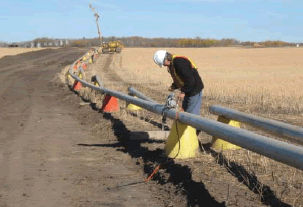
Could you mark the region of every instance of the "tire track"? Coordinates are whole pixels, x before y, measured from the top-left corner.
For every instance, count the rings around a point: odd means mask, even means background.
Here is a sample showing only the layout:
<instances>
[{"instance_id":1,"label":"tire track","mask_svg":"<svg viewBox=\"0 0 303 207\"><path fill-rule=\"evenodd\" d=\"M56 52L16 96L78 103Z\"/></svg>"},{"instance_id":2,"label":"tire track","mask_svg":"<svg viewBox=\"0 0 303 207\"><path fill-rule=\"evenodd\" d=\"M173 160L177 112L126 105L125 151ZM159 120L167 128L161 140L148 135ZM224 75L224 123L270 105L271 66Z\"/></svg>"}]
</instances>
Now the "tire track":
<instances>
[{"instance_id":1,"label":"tire track","mask_svg":"<svg viewBox=\"0 0 303 207\"><path fill-rule=\"evenodd\" d=\"M12 85L16 83L21 77L20 77L16 74L26 70L30 70L37 71L37 69L42 68L49 65L58 64L56 63L63 61L61 62L65 64L69 63L70 64L71 62L66 61L66 58L72 56L77 53L77 54L80 52L76 52L72 50L71 50L66 53L66 51L54 54L49 57L50 56L42 57L44 58L35 59L30 62L37 63L39 64L29 64L26 66L19 64L17 64L19 65L12 67L16 69L12 70L9 70L10 67L5 68L5 67L0 71L2 75L0 79L2 83L2 85L0 89L0 96L4 96L5 91ZM46 60L48 60L48 62L42 62ZM54 52L56 52L55 49ZM3 81L6 80L8 81Z\"/></svg>"},{"instance_id":2,"label":"tire track","mask_svg":"<svg viewBox=\"0 0 303 207\"><path fill-rule=\"evenodd\" d=\"M60 109L55 98L59 93L53 91L48 87L48 83L62 65L60 63L66 58L70 61L74 60L76 56L80 56L80 52L69 50L64 57L61 53L53 55L43 58L48 63L52 60L52 64L45 64L34 65L33 68L23 67L18 71L13 72L15 76L4 79L3 85L7 86L7 91L3 87L1 98L4 99L0 103L4 119L0 120L1 124L0 139L1 137L0 154L0 162L1 166L0 177L0 206L68 206L66 205L59 205L58 200L63 202L67 201L62 195L64 186L74 186L69 182L63 181L54 176L46 176L45 165L49 165L48 171L58 176L65 172L67 174L69 169L64 165L60 163L44 162L48 157L57 156L71 145L69 139L57 140L55 135L58 130L62 130L60 127L70 121L69 116L58 116L53 112ZM15 56L21 61L35 57L21 56ZM32 55L36 55L42 57L38 50ZM63 135L57 132L57 136ZM62 117L67 119L62 121ZM57 173L55 170L60 168Z\"/></svg>"},{"instance_id":3,"label":"tire track","mask_svg":"<svg viewBox=\"0 0 303 207\"><path fill-rule=\"evenodd\" d=\"M54 59L62 55L66 54L66 51L60 51L58 54L58 51L52 49L51 52L53 53L45 55L41 57L33 59L34 60L29 60L21 61L23 60L21 56L20 55L20 59L16 59L16 57L14 57L6 56L0 59L0 66L2 66L0 70L0 71L2 74L14 70L20 70L20 69L24 70L24 65L27 64L27 67L35 65L45 61L46 60L50 59ZM19 63L14 63L16 62L21 62Z\"/></svg>"},{"instance_id":4,"label":"tire track","mask_svg":"<svg viewBox=\"0 0 303 207\"><path fill-rule=\"evenodd\" d=\"M54 50L52 48L51 52L53 53L49 54L49 53L45 56L33 59L34 60L27 60L23 61L23 57L20 54L20 58L16 60L21 63L16 63L8 64L9 61L10 63L13 59L17 59L14 57L15 58L9 57L5 57L0 59L0 66L2 66L0 70L1 75L2 74L6 74L7 76L16 72L29 69L33 67L42 66L42 67L48 65L55 64L58 58L60 58L60 61L65 60L67 58L75 52L74 50L66 49L65 49L61 51L57 51L60 49ZM68 64L72 63L73 62L69 61ZM47 60L49 61L45 63L46 59Z\"/></svg>"}]
</instances>

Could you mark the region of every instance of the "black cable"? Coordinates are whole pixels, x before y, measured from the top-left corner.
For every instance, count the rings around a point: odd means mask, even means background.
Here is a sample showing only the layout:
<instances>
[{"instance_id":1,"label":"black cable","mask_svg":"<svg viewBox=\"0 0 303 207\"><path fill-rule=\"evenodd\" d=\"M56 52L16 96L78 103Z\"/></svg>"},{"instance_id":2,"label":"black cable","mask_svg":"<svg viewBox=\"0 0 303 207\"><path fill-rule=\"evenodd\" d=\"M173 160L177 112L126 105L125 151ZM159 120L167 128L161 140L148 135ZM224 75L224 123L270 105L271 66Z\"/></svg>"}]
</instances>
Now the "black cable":
<instances>
[{"instance_id":1,"label":"black cable","mask_svg":"<svg viewBox=\"0 0 303 207\"><path fill-rule=\"evenodd\" d=\"M166 106L165 106L162 113L162 131L164 131L164 125L166 124L166 120L168 107Z\"/></svg>"},{"instance_id":2,"label":"black cable","mask_svg":"<svg viewBox=\"0 0 303 207\"><path fill-rule=\"evenodd\" d=\"M175 123L176 127L176 130L178 139L179 147L178 152L174 158L172 159L174 159L179 155L181 146L179 145L181 145L180 140L180 138L178 130L178 125L177 127L178 123L178 119L177 118ZM176 116L179 116L179 112L178 110ZM177 108L179 106L177 102ZM179 103L179 100L178 101Z\"/></svg>"},{"instance_id":3,"label":"black cable","mask_svg":"<svg viewBox=\"0 0 303 207\"><path fill-rule=\"evenodd\" d=\"M180 140L180 138L177 125L178 124L178 120L176 120L176 128L177 134L179 145L179 147L178 152L174 158L172 159L175 159L179 154L181 146L180 145L181 145Z\"/></svg>"}]
</instances>

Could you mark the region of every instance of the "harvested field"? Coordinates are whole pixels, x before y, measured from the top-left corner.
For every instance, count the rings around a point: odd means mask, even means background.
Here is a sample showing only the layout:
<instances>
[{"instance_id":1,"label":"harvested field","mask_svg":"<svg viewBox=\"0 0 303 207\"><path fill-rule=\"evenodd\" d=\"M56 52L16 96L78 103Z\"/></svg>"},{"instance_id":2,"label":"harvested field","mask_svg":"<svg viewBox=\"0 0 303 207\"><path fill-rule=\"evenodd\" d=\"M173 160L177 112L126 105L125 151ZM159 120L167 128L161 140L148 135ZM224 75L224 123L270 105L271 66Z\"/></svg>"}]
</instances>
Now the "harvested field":
<instances>
[{"instance_id":1,"label":"harvested field","mask_svg":"<svg viewBox=\"0 0 303 207\"><path fill-rule=\"evenodd\" d=\"M212 137L207 134L203 133L198 137L206 151L193 159L183 160L176 160L165 164L153 178L150 189L153 193L157 192L163 196L164 206L204 206L207 201L213 206L303 206L302 193L303 187L302 183L303 172L265 157L243 149L235 151L217 151L208 147ZM302 48L272 48L268 49L218 48L189 49L185 48L171 48L167 50L179 54L188 56L196 62L205 84L201 116L216 120L217 116L211 115L208 110L209 105L217 104L263 117L281 121L302 127L302 91L296 89L303 83L303 61L299 56L303 52ZM121 54L101 54L95 64L89 65L87 72L87 81L93 75L98 74L107 88L118 90L127 93L127 87L132 86L159 102L164 103L166 96L170 93L166 90L172 81L165 68L158 68L153 62L152 58L153 54L158 48L125 48ZM128 111L124 102L120 101L121 112L109 114L105 113L103 117L109 122L118 142L124 152L132 157L135 162L142 166L144 177L150 175L157 165L166 159L161 156L165 145L160 142L130 142L127 137L128 131L153 130L160 130L162 117L145 111L133 112ZM87 88L82 88L79 94L86 101L91 102L91 107L79 112L78 116L84 123L94 116L87 111L98 110L102 105L102 100L104 96L94 92ZM104 134L104 120L90 125L91 129L94 133ZM242 124L242 128L253 131L258 134L277 139L282 139L247 125ZM68 68L64 68L61 74L65 74ZM170 119L167 125L173 124Z\"/></svg>"},{"instance_id":2,"label":"harvested field","mask_svg":"<svg viewBox=\"0 0 303 207\"><path fill-rule=\"evenodd\" d=\"M257 108L262 111L278 112L282 110L288 113L301 113L303 109L303 91L299 88L303 83L303 48L201 48L193 49L191 48L166 48L172 53L188 56L196 63L205 84L204 96L219 101L238 103L249 105L250 108ZM113 60L113 66L117 75L127 82L148 85L152 85L153 88L162 90L169 86L171 82L171 78L167 73L166 68L160 68L155 65L152 59L153 53L161 48L125 48L121 57L117 60Z\"/></svg>"},{"instance_id":3,"label":"harvested field","mask_svg":"<svg viewBox=\"0 0 303 207\"><path fill-rule=\"evenodd\" d=\"M27 52L29 52L41 50L46 48L0 48L0 58L2 58L4 56L15 55Z\"/></svg>"}]
</instances>

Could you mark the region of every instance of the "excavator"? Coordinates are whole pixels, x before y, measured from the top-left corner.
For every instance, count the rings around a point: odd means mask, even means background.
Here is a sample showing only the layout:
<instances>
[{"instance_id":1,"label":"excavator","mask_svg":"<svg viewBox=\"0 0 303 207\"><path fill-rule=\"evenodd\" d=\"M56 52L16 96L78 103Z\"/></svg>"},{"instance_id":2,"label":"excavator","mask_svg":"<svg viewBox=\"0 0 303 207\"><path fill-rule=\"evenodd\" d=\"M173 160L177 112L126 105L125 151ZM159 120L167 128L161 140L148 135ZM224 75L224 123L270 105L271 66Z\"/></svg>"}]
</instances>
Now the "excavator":
<instances>
[{"instance_id":1,"label":"excavator","mask_svg":"<svg viewBox=\"0 0 303 207\"><path fill-rule=\"evenodd\" d=\"M117 40L115 41L110 41L107 43L103 42L102 47L102 53L106 53L113 52L119 53L123 50L121 49L125 47L124 46L121 41Z\"/></svg>"}]
</instances>

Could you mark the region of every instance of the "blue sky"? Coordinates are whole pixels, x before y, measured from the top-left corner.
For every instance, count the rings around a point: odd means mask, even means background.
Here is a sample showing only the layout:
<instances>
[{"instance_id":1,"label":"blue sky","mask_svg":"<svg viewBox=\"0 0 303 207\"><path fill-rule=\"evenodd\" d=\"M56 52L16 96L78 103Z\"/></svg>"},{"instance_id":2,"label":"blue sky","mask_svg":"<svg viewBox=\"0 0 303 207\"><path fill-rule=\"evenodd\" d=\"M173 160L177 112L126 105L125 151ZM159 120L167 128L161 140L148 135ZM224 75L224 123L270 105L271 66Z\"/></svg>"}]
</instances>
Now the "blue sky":
<instances>
[{"instance_id":1,"label":"blue sky","mask_svg":"<svg viewBox=\"0 0 303 207\"><path fill-rule=\"evenodd\" d=\"M61 38L90 38L98 36L93 14L89 6L89 2L97 10L100 16L99 20L102 36L113 36L122 37L133 36L152 37L179 38L183 37L194 38L198 36L202 38L234 38L240 41L254 41L277 40L292 42L303 42L303 0L297 0L148 0L144 1L134 0L73 0L51 0L47 1L39 0L0 0L0 40L8 42L19 41L27 41L38 37Z\"/></svg>"}]
</instances>

